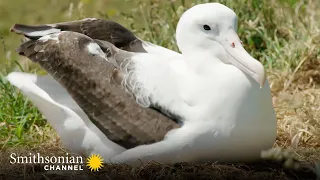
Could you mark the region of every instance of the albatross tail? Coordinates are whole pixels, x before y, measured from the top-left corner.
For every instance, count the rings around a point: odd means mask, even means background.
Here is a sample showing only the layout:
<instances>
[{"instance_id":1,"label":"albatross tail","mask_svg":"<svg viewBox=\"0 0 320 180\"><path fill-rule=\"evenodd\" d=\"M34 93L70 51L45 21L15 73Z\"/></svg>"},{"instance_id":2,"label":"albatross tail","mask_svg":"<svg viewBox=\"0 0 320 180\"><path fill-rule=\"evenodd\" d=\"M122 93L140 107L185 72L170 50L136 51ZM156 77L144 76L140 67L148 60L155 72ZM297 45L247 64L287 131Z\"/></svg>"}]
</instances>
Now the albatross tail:
<instances>
[{"instance_id":1,"label":"albatross tail","mask_svg":"<svg viewBox=\"0 0 320 180\"><path fill-rule=\"evenodd\" d=\"M118 47L125 47L129 48L132 43L133 42L137 41L141 43L133 33L121 25L115 22L107 20L92 18L85 18L85 19L66 22L57 23L51 24L35 25L31 26L31 25L16 24L11 27L10 31L19 34L23 35L30 39L39 39L39 38L50 34L57 33L63 31L68 31L77 32L88 36L93 39L98 39L110 42Z\"/></svg>"},{"instance_id":2,"label":"albatross tail","mask_svg":"<svg viewBox=\"0 0 320 180\"><path fill-rule=\"evenodd\" d=\"M52 25L41 25L35 26L19 24L14 24L10 29L11 32L14 32L18 34L21 34L25 36L30 39L38 39L43 36L59 32L62 30L57 28L56 28Z\"/></svg>"}]
</instances>

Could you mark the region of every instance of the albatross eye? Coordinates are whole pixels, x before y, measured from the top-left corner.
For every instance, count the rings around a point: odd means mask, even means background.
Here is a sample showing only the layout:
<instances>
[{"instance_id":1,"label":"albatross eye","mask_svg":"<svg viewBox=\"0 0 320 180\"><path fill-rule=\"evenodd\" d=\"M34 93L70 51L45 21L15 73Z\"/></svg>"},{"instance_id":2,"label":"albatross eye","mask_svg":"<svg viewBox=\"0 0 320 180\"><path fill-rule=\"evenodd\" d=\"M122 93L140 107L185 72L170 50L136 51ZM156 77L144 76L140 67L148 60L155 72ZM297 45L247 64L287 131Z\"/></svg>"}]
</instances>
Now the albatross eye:
<instances>
[{"instance_id":1,"label":"albatross eye","mask_svg":"<svg viewBox=\"0 0 320 180\"><path fill-rule=\"evenodd\" d=\"M208 25L203 25L204 30L208 31L211 30L210 26Z\"/></svg>"}]
</instances>

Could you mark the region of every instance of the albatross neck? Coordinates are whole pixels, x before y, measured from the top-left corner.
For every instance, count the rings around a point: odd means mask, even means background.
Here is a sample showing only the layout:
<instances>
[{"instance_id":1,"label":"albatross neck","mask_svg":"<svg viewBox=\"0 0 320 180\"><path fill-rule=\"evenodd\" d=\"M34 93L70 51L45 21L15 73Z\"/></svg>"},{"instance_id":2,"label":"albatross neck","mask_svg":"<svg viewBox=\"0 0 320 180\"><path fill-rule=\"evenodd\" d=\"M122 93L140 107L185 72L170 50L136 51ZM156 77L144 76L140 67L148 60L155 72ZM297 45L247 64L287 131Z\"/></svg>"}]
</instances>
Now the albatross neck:
<instances>
[{"instance_id":1,"label":"albatross neck","mask_svg":"<svg viewBox=\"0 0 320 180\"><path fill-rule=\"evenodd\" d=\"M182 54L186 63L187 67L195 73L199 75L206 75L211 73L214 67L218 67L216 66L223 63L221 59L221 52L215 50L199 48L194 48L191 50L186 50L182 52Z\"/></svg>"}]
</instances>

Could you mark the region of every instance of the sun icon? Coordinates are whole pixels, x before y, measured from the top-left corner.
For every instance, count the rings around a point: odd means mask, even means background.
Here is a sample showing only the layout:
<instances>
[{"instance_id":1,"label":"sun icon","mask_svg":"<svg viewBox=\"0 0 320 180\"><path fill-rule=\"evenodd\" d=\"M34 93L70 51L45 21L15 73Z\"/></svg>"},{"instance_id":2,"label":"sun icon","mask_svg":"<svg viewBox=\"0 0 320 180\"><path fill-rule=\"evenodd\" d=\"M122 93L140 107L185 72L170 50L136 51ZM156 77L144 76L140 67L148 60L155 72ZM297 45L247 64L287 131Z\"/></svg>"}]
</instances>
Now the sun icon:
<instances>
[{"instance_id":1,"label":"sun icon","mask_svg":"<svg viewBox=\"0 0 320 180\"><path fill-rule=\"evenodd\" d=\"M86 166L92 171L99 171L99 168L100 170L103 166L103 159L99 154L95 155L97 154L93 154L87 158L87 164Z\"/></svg>"}]
</instances>

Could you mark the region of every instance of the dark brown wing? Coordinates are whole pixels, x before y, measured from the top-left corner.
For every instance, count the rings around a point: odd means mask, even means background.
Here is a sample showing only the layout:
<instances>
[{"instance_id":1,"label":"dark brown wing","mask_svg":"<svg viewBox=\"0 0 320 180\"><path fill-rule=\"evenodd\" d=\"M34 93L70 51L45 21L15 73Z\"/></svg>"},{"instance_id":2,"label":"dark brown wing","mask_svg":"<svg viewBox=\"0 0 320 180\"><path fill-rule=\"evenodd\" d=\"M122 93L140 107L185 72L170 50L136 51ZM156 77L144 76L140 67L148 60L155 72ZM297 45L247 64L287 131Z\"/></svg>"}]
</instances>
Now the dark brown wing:
<instances>
[{"instance_id":1,"label":"dark brown wing","mask_svg":"<svg viewBox=\"0 0 320 180\"><path fill-rule=\"evenodd\" d=\"M131 148L138 145L151 143L161 141L169 130L180 127L177 123L164 115L150 108L144 108L138 105L132 96L125 92L119 84L122 79L121 75L113 65L104 58L96 54L89 53L88 48L88 44L95 43L92 39L82 34L73 32L61 32L63 33L52 34L52 39L47 39L31 40L22 44L18 49L19 54L27 57L33 61L38 63L62 85L66 88L68 92L77 103L84 111L95 125L112 141L126 148Z\"/></svg>"},{"instance_id":2,"label":"dark brown wing","mask_svg":"<svg viewBox=\"0 0 320 180\"><path fill-rule=\"evenodd\" d=\"M53 32L62 31L70 31L79 33L84 34L93 39L97 39L109 42L113 44L118 48L131 52L146 52L142 45L142 41L137 38L133 33L121 25L115 22L107 20L92 18L87 18L82 20L58 23L54 24L40 25L32 26L28 25L16 24L10 30L19 34L22 34L31 39L37 39L45 35L49 34Z\"/></svg>"},{"instance_id":3,"label":"dark brown wing","mask_svg":"<svg viewBox=\"0 0 320 180\"><path fill-rule=\"evenodd\" d=\"M157 49L162 47L156 47L149 43L144 42L139 39L129 30L117 23L112 21L100 19L92 18L87 18L80 20L67 22L63 22L54 24L36 25L32 26L30 25L16 24L12 26L11 31L16 33L21 34L31 39L35 40L40 38L48 34L51 34L56 32L67 31L77 32L86 35L91 38L97 41L103 50L103 42L107 42L113 44L117 48L130 52L148 53L143 46L144 43L150 47L150 45ZM159 112L164 114L172 119L177 122L181 122L181 117L171 112L167 109L157 104L151 104L149 107ZM165 51L170 54L173 53L169 50Z\"/></svg>"}]
</instances>

